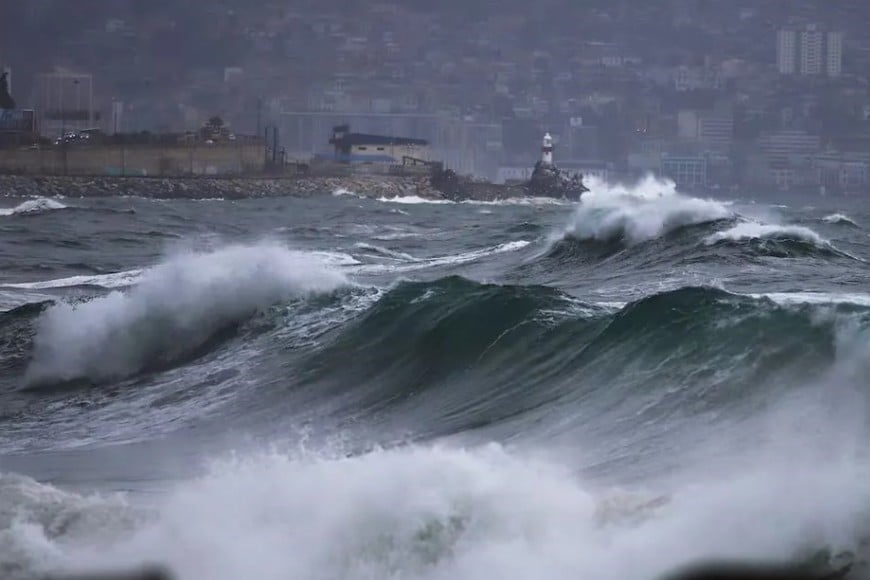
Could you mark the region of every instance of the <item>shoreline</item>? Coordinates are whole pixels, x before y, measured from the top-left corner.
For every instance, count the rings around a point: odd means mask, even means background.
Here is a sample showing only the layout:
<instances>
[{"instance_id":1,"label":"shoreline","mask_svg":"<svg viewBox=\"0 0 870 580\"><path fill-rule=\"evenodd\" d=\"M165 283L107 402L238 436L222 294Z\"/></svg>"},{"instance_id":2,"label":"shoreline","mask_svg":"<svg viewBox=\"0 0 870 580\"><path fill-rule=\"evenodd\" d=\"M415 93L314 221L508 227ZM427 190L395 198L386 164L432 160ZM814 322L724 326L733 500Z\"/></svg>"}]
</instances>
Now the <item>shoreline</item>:
<instances>
[{"instance_id":1,"label":"shoreline","mask_svg":"<svg viewBox=\"0 0 870 580\"><path fill-rule=\"evenodd\" d=\"M93 198L130 196L157 199L248 199L278 197L308 197L330 195L343 190L361 197L371 198L418 197L431 200L460 200L489 201L527 196L525 189L517 186L472 182L465 185L459 195L451 196L433 186L428 176L358 175L348 176L259 176L237 177L175 177L97 176L14 175L0 175L0 197L46 197Z\"/></svg>"}]
</instances>

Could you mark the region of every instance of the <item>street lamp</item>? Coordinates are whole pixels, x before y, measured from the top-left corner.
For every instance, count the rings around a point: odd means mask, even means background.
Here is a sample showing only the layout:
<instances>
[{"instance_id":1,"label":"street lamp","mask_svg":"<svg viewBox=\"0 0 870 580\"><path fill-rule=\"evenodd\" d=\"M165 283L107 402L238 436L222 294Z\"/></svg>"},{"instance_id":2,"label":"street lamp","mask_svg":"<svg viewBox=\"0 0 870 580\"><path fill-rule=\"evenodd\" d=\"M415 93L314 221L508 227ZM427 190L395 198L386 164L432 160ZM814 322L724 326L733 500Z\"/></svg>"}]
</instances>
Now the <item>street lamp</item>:
<instances>
[{"instance_id":1,"label":"street lamp","mask_svg":"<svg viewBox=\"0 0 870 580\"><path fill-rule=\"evenodd\" d=\"M67 145L67 140L65 124L66 116L66 110L65 103L62 99L61 104L62 130L61 139L61 144L63 156L63 175L66 176L68 172ZM77 106L79 106L79 86L80 82L79 79L73 79L73 83L76 88L76 96Z\"/></svg>"}]
</instances>

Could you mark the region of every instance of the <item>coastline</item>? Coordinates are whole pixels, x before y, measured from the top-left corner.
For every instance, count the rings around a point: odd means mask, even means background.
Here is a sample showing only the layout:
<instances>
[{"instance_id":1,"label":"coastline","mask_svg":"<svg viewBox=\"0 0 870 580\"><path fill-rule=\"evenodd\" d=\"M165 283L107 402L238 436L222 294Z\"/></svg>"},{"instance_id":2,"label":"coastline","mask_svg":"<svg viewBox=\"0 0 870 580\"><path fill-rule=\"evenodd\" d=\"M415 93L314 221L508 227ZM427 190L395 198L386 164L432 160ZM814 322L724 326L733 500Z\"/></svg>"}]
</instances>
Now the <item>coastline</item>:
<instances>
[{"instance_id":1,"label":"coastline","mask_svg":"<svg viewBox=\"0 0 870 580\"><path fill-rule=\"evenodd\" d=\"M19 175L0 175L0 197L55 197L86 198L128 196L159 199L204 199L208 198L241 199L276 197L305 197L330 195L343 190L358 196L371 198L416 197L435 200L464 200L486 201L527 196L523 187L474 182L466 183L458 195L449 195L433 186L428 176L356 175L336 177L322 176L281 176L219 177L166 177Z\"/></svg>"}]
</instances>

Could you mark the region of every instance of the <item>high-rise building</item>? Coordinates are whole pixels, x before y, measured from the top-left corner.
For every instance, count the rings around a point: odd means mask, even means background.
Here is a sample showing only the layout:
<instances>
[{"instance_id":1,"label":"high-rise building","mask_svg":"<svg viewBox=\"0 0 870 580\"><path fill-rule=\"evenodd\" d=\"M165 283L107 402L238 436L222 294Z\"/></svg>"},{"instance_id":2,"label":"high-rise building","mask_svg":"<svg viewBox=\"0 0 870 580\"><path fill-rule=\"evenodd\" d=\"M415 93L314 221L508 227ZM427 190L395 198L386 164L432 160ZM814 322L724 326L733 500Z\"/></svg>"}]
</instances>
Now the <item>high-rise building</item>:
<instances>
[{"instance_id":1,"label":"high-rise building","mask_svg":"<svg viewBox=\"0 0 870 580\"><path fill-rule=\"evenodd\" d=\"M800 32L800 74L804 76L818 75L822 73L823 65L824 33L812 24Z\"/></svg>"},{"instance_id":2,"label":"high-rise building","mask_svg":"<svg viewBox=\"0 0 870 580\"><path fill-rule=\"evenodd\" d=\"M780 74L787 75L795 74L797 71L797 32L792 29L782 29L778 31L777 40L777 60L778 70Z\"/></svg>"},{"instance_id":3,"label":"high-rise building","mask_svg":"<svg viewBox=\"0 0 870 580\"><path fill-rule=\"evenodd\" d=\"M827 47L826 65L827 75L832 77L839 76L842 72L843 33L838 31L830 31L827 37Z\"/></svg>"},{"instance_id":4,"label":"high-rise building","mask_svg":"<svg viewBox=\"0 0 870 580\"><path fill-rule=\"evenodd\" d=\"M842 57L843 33L838 31L826 31L814 24L810 24L800 29L791 27L780 29L777 33L777 67L780 74L787 75L799 74L803 76L825 75L830 76L839 76L842 71Z\"/></svg>"}]
</instances>

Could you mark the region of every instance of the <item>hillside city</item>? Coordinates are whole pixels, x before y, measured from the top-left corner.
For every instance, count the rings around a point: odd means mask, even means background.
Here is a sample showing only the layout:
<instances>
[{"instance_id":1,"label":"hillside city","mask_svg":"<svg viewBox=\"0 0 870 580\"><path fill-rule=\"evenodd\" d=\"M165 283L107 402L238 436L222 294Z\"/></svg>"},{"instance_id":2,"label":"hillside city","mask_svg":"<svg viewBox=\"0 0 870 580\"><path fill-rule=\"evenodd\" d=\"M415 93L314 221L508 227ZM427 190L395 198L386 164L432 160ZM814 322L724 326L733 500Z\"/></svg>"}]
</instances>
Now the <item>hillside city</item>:
<instances>
[{"instance_id":1,"label":"hillside city","mask_svg":"<svg viewBox=\"0 0 870 580\"><path fill-rule=\"evenodd\" d=\"M670 177L681 187L698 190L756 187L854 194L865 192L870 178L870 4L860 0L775 2L695 0L648 2L617 0L458 1L220 0L81 1L33 0L4 8L6 21L17 23L0 40L0 64L9 69L10 87L19 107L35 109L42 135L55 139L63 129L98 126L108 133L195 131L217 114L239 134L262 134L267 127L275 128L288 158L302 160L326 148L332 127L346 123L355 131L429 140L436 156L459 173L500 181L525 177L537 157L544 131L554 135L557 164L609 179L652 172Z\"/></svg>"}]
</instances>

